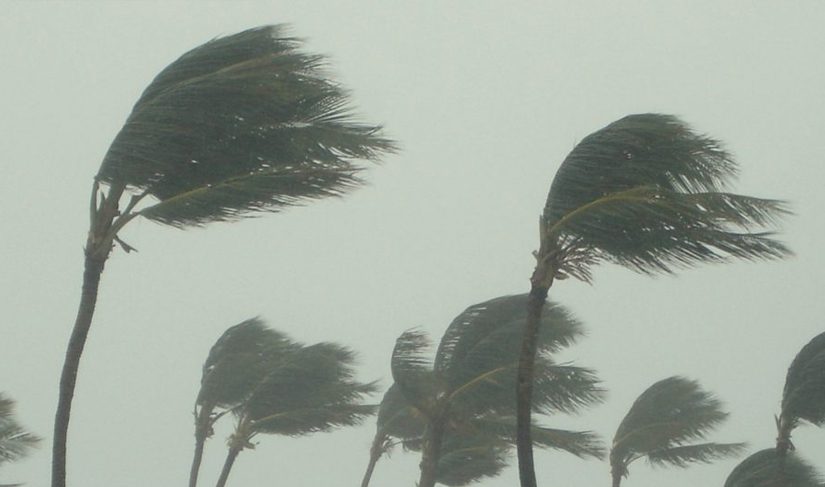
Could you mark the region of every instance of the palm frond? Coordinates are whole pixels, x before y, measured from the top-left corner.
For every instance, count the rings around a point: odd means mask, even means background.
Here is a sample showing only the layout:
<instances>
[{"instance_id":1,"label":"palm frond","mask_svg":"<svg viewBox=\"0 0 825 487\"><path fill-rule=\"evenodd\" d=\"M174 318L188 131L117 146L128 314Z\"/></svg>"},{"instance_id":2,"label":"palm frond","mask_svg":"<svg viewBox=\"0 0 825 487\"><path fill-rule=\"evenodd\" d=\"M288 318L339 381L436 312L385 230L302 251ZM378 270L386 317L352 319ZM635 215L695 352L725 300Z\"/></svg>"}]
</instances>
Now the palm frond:
<instances>
[{"instance_id":1,"label":"palm frond","mask_svg":"<svg viewBox=\"0 0 825 487\"><path fill-rule=\"evenodd\" d=\"M483 438L449 435L444 438L442 445L442 452L436 468L436 476L438 483L452 487L463 486L476 482L482 479L498 476L508 464L508 447L503 444L487 441Z\"/></svg>"},{"instance_id":2,"label":"palm frond","mask_svg":"<svg viewBox=\"0 0 825 487\"><path fill-rule=\"evenodd\" d=\"M0 392L0 464L15 461L24 458L37 446L41 439L21 426L14 417L14 413L15 401L4 394Z\"/></svg>"},{"instance_id":3,"label":"palm frond","mask_svg":"<svg viewBox=\"0 0 825 487\"><path fill-rule=\"evenodd\" d=\"M654 466L673 466L683 468L687 467L690 463L711 463L714 461L737 456L744 452L746 445L743 443L703 443L676 447L653 451L646 455L647 460Z\"/></svg>"},{"instance_id":4,"label":"palm frond","mask_svg":"<svg viewBox=\"0 0 825 487\"><path fill-rule=\"evenodd\" d=\"M610 464L614 471L626 474L627 466L636 459L653 455L661 462L666 462L666 452L675 448L689 446L685 444L703 438L725 420L728 414L722 410L722 403L711 394L701 389L698 383L678 376L673 376L655 383L641 394L631 407L619 426L613 440L610 455ZM678 461L688 459L684 453L680 458L677 450L674 464L678 465Z\"/></svg>"},{"instance_id":5,"label":"palm frond","mask_svg":"<svg viewBox=\"0 0 825 487\"><path fill-rule=\"evenodd\" d=\"M536 360L534 368L533 410L543 414L564 413L575 413L603 402L606 396L606 390L601 386L601 382L594 370L568 364L555 364L547 357L541 357Z\"/></svg>"},{"instance_id":6,"label":"palm frond","mask_svg":"<svg viewBox=\"0 0 825 487\"><path fill-rule=\"evenodd\" d=\"M589 458L603 459L606 451L603 441L598 435L590 431L573 431L557 429L542 426L534 423L531 428L531 436L535 445L542 448L550 448L566 452L581 458ZM475 432L482 435L492 435L510 444L515 444L516 438L516 419L514 415L486 415L471 422Z\"/></svg>"},{"instance_id":7,"label":"palm frond","mask_svg":"<svg viewBox=\"0 0 825 487\"><path fill-rule=\"evenodd\" d=\"M356 404L346 401L340 401L322 405L287 411L274 412L270 415L251 421L250 429L255 433L277 434L287 436L299 436L311 433L328 431L341 427L358 425L371 416L375 414L377 406L373 405ZM371 393L371 389L360 392L364 395Z\"/></svg>"},{"instance_id":8,"label":"palm frond","mask_svg":"<svg viewBox=\"0 0 825 487\"><path fill-rule=\"evenodd\" d=\"M375 160L395 150L395 143L381 135L381 127L359 123L353 118L347 91L325 77L323 57L302 52L300 39L284 35L284 26L265 26L211 41L185 54L162 71L145 90L104 158L97 179L102 182L130 186L155 197L160 203L142 210L143 215L158 222L179 227L240 218L261 211L276 211L305 201L343 193L362 183L354 176L361 168L357 160Z\"/></svg>"},{"instance_id":9,"label":"palm frond","mask_svg":"<svg viewBox=\"0 0 825 487\"><path fill-rule=\"evenodd\" d=\"M816 336L800 350L789 367L784 387L781 410L782 420L794 425L800 420L804 420L818 426L825 426L825 332Z\"/></svg>"},{"instance_id":10,"label":"palm frond","mask_svg":"<svg viewBox=\"0 0 825 487\"><path fill-rule=\"evenodd\" d=\"M759 259L781 258L790 254L790 250L762 228L775 225L789 211L783 202L720 192L737 171L735 163L719 142L695 133L675 117L656 114L630 115L586 137L566 158L553 181L543 215L545 231L541 251L556 258L559 276L570 275L585 280L589 280L589 267L602 260L608 260L644 273L668 272L702 262L718 262L728 258Z\"/></svg>"},{"instance_id":11,"label":"palm frond","mask_svg":"<svg viewBox=\"0 0 825 487\"><path fill-rule=\"evenodd\" d=\"M789 452L786 458L781 460L775 449L771 448L754 453L743 461L733 469L724 483L724 487L821 487L825 484L825 480L817 470L793 452Z\"/></svg>"},{"instance_id":12,"label":"palm frond","mask_svg":"<svg viewBox=\"0 0 825 487\"><path fill-rule=\"evenodd\" d=\"M391 358L391 371L394 382L409 403L425 414L431 414L437 398L441 393L442 388L432 370L432 363L428 356L428 352L431 347L431 343L425 332L418 330L409 330L402 333L396 341Z\"/></svg>"},{"instance_id":13,"label":"palm frond","mask_svg":"<svg viewBox=\"0 0 825 487\"><path fill-rule=\"evenodd\" d=\"M423 436L426 426L426 417L408 401L397 384L393 384L386 392L379 406L377 416L377 431L399 439L419 439Z\"/></svg>"}]
</instances>

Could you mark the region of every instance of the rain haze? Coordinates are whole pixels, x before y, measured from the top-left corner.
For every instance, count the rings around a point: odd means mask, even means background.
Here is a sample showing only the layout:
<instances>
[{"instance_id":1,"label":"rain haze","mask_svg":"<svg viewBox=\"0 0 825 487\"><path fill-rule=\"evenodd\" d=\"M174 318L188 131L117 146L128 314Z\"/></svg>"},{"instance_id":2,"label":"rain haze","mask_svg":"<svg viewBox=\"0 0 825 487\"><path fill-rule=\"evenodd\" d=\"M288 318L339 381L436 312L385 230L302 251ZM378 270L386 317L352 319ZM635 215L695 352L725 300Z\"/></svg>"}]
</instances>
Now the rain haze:
<instances>
[{"instance_id":1,"label":"rain haze","mask_svg":"<svg viewBox=\"0 0 825 487\"><path fill-rule=\"evenodd\" d=\"M268 24L290 24L289 33L305 39L304 50L327 55L330 76L350 89L359 119L380 124L402 149L365 173L369 185L346 195L235 223L220 223L182 231L138 218L120 236L140 252L127 254L117 247L107 263L95 317L80 369L69 435L68 477L70 486L186 485L193 445L193 408L207 351L226 328L256 315L301 342L335 341L358 351L359 379L380 381L382 391L392 383L388 361L396 337L417 326L436 339L465 307L497 296L527 292L538 241L538 221L552 178L567 153L586 135L630 113L674 113L698 131L723 140L742 168L734 192L788 200L796 214L786 219L778 235L797 255L789 260L705 265L653 279L610 264L596 267L592 286L570 279L553 285L549 298L568 307L584 323L587 335L560 357L597 370L609 395L604 403L574 416L554 415L543 420L549 426L596 431L608 442L633 400L653 382L675 374L695 379L722 400L731 418L708 438L716 442L748 442L748 453L773 446L785 371L799 348L825 329L823 236L825 129L824 2L652 1L612 2L276 2L5 2L0 20L0 126L3 136L1 273L4 319L0 355L0 389L16 400L18 420L45 440L26 460L2 466L0 482L48 486L51 440L59 374L79 299L91 182L108 147L148 82L181 54L213 38ZM361 481L375 427L374 418L358 426L296 438L265 436L240 456L227 485L354 486ZM609 465L554 451L536 450L539 486L609 486ZM632 465L627 487L721 485L741 457L683 469L653 468L640 461ZM419 456L398 451L378 464L371 486L415 485ZM809 425L795 430L792 442L803 457L825 472L825 431ZM225 422L207 446L201 476L203 486L216 481L232 424ZM490 487L517 485L515 458L502 476L481 482Z\"/></svg>"}]
</instances>

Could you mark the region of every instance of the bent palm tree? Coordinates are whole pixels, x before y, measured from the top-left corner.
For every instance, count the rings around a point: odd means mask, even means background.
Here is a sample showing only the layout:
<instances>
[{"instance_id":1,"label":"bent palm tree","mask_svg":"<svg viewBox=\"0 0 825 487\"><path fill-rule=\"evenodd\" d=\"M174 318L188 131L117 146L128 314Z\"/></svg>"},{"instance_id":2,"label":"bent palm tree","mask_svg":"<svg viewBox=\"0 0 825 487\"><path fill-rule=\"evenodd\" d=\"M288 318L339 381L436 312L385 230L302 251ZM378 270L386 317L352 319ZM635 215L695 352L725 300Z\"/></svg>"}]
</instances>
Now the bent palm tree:
<instances>
[{"instance_id":1,"label":"bent palm tree","mask_svg":"<svg viewBox=\"0 0 825 487\"><path fill-rule=\"evenodd\" d=\"M786 458L781 458L779 454L774 448L759 451L748 457L733 469L724 483L724 487L825 487L825 481L815 468L803 460L797 455L792 452L788 454Z\"/></svg>"},{"instance_id":2,"label":"bent palm tree","mask_svg":"<svg viewBox=\"0 0 825 487\"><path fill-rule=\"evenodd\" d=\"M552 183L540 223L540 248L535 254L537 264L532 275L528 319L525 325L518 379L518 451L521 486L536 487L530 430L530 404L533 391L533 363L536 347L537 326L547 294L554 281L571 276L587 282L591 279L591 266L605 260L647 274L664 273L706 262L720 262L732 257L750 260L782 258L791 252L769 234L758 230L773 223L788 212L782 202L721 192L738 171L735 162L716 140L697 134L675 117L661 114L639 114L625 117L584 138L564 160Z\"/></svg>"},{"instance_id":3,"label":"bent palm tree","mask_svg":"<svg viewBox=\"0 0 825 487\"><path fill-rule=\"evenodd\" d=\"M800 350L789 367L783 392L780 415L777 421L778 433L776 447L780 459L784 458L788 450L792 448L791 433L801 421L806 421L817 426L825 426L825 332L814 338Z\"/></svg>"},{"instance_id":4,"label":"bent palm tree","mask_svg":"<svg viewBox=\"0 0 825 487\"><path fill-rule=\"evenodd\" d=\"M89 231L85 249L85 263L81 300L62 371L54 434L52 487L65 487L66 440L72 400L80 360L93 315L101 273L115 242L128 252L134 249L119 238L120 231L138 216L178 228L201 226L216 221L234 221L262 212L275 212L319 198L340 195L361 184L359 160L374 161L395 149L393 142L381 136L380 127L360 124L352 119L347 92L323 75L324 58L300 51L301 41L284 35L281 26L266 26L211 41L185 54L162 71L143 93L106 154L92 188Z\"/></svg>"},{"instance_id":5,"label":"bent palm tree","mask_svg":"<svg viewBox=\"0 0 825 487\"><path fill-rule=\"evenodd\" d=\"M328 431L337 427L357 424L375 411L375 406L359 404L363 397L375 391L375 383L364 384L354 380L354 352L333 343L322 343L306 346L295 343L279 332L266 328L260 319L246 321L227 330L212 348L204 366L204 374L197 402L196 421L196 451L189 483L193 486L197 483L197 470L204 443L210 434L215 422L227 413L232 413L236 419L236 428L229 440L229 451L217 485L223 487L239 453L246 448L254 448L252 441L258 434L280 434L290 436L299 436L315 432Z\"/></svg>"},{"instance_id":6,"label":"bent palm tree","mask_svg":"<svg viewBox=\"0 0 825 487\"><path fill-rule=\"evenodd\" d=\"M721 409L722 403L711 394L702 390L697 382L680 377L671 377L655 383L638 397L620 424L614 437L609 457L613 487L619 487L623 478L629 475L629 464L644 457L654 466L669 465L683 468L692 463L706 463L738 454L745 448L743 443L695 443L721 424L729 415Z\"/></svg>"},{"instance_id":7,"label":"bent palm tree","mask_svg":"<svg viewBox=\"0 0 825 487\"><path fill-rule=\"evenodd\" d=\"M416 331L405 332L397 340L391 363L395 384L409 406L419 412L385 415L402 421L406 418L424 418L424 429L419 432L418 443L422 453L420 487L432 487L438 480L438 466L443 453L442 440L450 437L479 444L478 436L494 438L501 444L512 444L515 436L515 402L512 395L515 384L520 338L526 316L527 294L497 298L469 307L452 321L441 340L432 363L426 356L428 342L424 334ZM581 326L563 307L552 304L541 319L538 346L536 398L532 405L537 413L574 412L601 401L603 393L593 372L588 369L553 362L550 354L572 344L581 333ZM603 449L594 434L587 432L565 432L542 428L542 445L559 448L580 456L600 457ZM379 425L378 435L392 436L397 425ZM405 425L401 440L409 440L409 425ZM393 400L403 408L404 401Z\"/></svg>"}]
</instances>

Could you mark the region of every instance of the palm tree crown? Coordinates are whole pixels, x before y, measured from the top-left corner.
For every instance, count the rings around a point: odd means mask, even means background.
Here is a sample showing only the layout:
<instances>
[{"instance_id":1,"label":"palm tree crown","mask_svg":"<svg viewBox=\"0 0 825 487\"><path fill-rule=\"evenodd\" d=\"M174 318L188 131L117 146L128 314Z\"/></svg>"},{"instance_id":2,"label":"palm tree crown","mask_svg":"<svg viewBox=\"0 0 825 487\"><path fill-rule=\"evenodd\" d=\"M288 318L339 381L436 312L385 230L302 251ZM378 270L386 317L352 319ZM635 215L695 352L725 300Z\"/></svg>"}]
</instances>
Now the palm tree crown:
<instances>
[{"instance_id":1,"label":"palm tree crown","mask_svg":"<svg viewBox=\"0 0 825 487\"><path fill-rule=\"evenodd\" d=\"M732 470L725 482L723 487L825 487L825 479L809 464L793 452L782 458L776 450L772 448L756 452L744 460Z\"/></svg>"},{"instance_id":2,"label":"palm tree crown","mask_svg":"<svg viewBox=\"0 0 825 487\"><path fill-rule=\"evenodd\" d=\"M825 426L825 332L815 337L801 349L792 362L788 370L782 397L781 410L778 422L778 430L777 447L781 456L791 447L790 437L793 430L801 421L806 421L817 426Z\"/></svg>"}]
</instances>

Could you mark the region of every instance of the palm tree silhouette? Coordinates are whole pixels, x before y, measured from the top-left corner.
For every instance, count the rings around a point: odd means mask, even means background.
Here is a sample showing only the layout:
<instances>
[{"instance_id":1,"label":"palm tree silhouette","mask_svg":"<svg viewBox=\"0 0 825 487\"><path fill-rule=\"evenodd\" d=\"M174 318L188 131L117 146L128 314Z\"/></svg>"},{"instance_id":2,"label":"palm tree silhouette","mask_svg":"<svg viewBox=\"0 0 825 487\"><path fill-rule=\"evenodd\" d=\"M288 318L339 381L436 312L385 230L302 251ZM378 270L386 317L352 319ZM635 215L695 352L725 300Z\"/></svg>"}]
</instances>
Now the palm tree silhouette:
<instances>
[{"instance_id":1,"label":"palm tree silhouette","mask_svg":"<svg viewBox=\"0 0 825 487\"><path fill-rule=\"evenodd\" d=\"M374 161L396 149L394 143L381 135L380 127L354 121L347 92L323 75L324 57L302 52L300 40L286 35L282 26L266 26L215 39L188 52L159 73L143 93L109 149L94 180L90 204L90 227L84 251L85 261L81 299L61 376L53 445L52 487L66 486L66 441L72 401L80 359L94 312L100 278L113 245L118 244L127 252L135 249L120 239L120 231L138 216L182 229L218 221L235 221L263 212L275 212L321 198L341 195L361 184L359 160Z\"/></svg>"},{"instance_id":2,"label":"palm tree silhouette","mask_svg":"<svg viewBox=\"0 0 825 487\"><path fill-rule=\"evenodd\" d=\"M730 257L751 260L783 258L791 253L788 249L760 229L774 224L789 211L782 202L726 193L724 189L737 172L737 165L718 141L694 132L676 117L659 114L638 114L625 117L585 137L565 159L552 182L540 223L540 248L535 254L537 263L532 275L528 318L525 324L518 378L518 452L521 487L536 487L530 429L531 399L533 392L533 363L539 319L549 290L555 280L571 277L590 282L592 266L603 261L612 262L645 274L667 273L701 263L727 261Z\"/></svg>"},{"instance_id":3,"label":"palm tree silhouette","mask_svg":"<svg viewBox=\"0 0 825 487\"><path fill-rule=\"evenodd\" d=\"M792 362L787 373L781 405L781 412L777 421L778 432L776 447L780 460L785 457L789 449L792 449L791 434L801 421L806 421L817 426L825 426L825 332L815 337L801 349Z\"/></svg>"},{"instance_id":4,"label":"palm tree silhouette","mask_svg":"<svg viewBox=\"0 0 825 487\"><path fill-rule=\"evenodd\" d=\"M739 454L745 448L743 443L696 443L727 419L728 414L722 410L722 403L711 394L701 389L698 383L675 375L657 382L644 391L636 400L620 424L613 439L609 457L613 487L619 487L623 478L629 475L628 465L639 459L644 458L653 465L667 465L683 468L692 463L705 463Z\"/></svg>"},{"instance_id":5,"label":"palm tree silhouette","mask_svg":"<svg viewBox=\"0 0 825 487\"><path fill-rule=\"evenodd\" d=\"M793 452L786 452L786 457L782 459L776 449L772 448L759 451L748 457L733 469L724 483L724 487L825 487L825 480L814 468Z\"/></svg>"}]
</instances>

